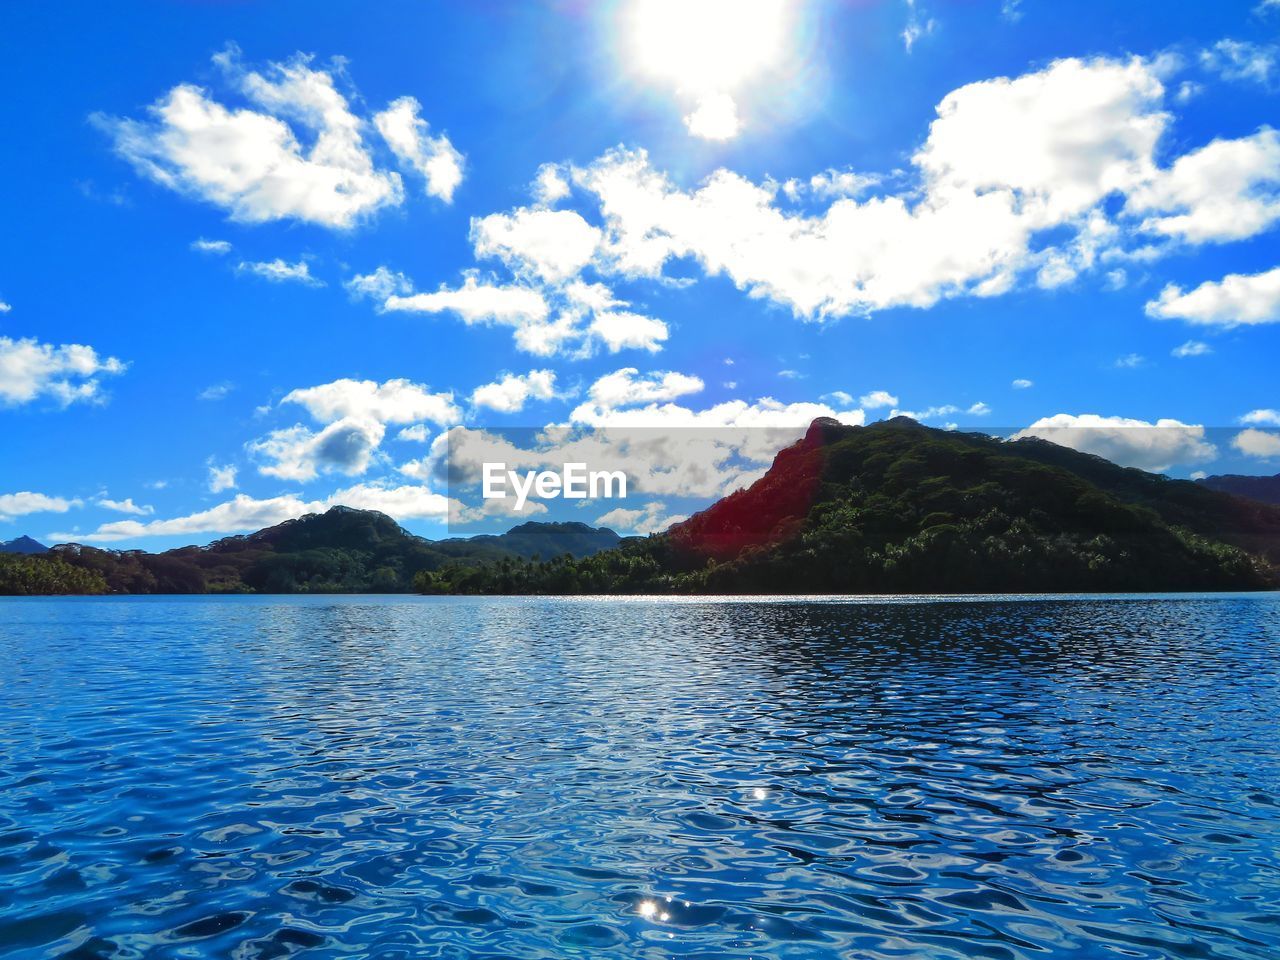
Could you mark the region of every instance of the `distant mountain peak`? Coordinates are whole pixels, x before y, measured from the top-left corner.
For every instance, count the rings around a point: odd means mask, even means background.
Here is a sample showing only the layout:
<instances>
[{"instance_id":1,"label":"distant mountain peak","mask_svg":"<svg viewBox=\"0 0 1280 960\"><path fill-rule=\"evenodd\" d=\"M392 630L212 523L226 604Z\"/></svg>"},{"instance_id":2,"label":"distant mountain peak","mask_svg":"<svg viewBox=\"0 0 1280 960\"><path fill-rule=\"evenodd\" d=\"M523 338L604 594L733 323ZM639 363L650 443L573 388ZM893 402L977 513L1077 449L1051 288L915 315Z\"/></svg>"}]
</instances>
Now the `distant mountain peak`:
<instances>
[{"instance_id":1,"label":"distant mountain peak","mask_svg":"<svg viewBox=\"0 0 1280 960\"><path fill-rule=\"evenodd\" d=\"M917 420L909 416L900 414L889 418L872 425L886 428L913 429L931 429L926 427Z\"/></svg>"},{"instance_id":2,"label":"distant mountain peak","mask_svg":"<svg viewBox=\"0 0 1280 960\"><path fill-rule=\"evenodd\" d=\"M1270 476L1262 475L1249 475L1228 474L1207 476L1195 482L1213 490L1273 505L1280 505L1280 474Z\"/></svg>"},{"instance_id":3,"label":"distant mountain peak","mask_svg":"<svg viewBox=\"0 0 1280 960\"><path fill-rule=\"evenodd\" d=\"M0 542L0 552L18 554L40 554L47 553L49 548L29 536L23 535L8 541Z\"/></svg>"},{"instance_id":4,"label":"distant mountain peak","mask_svg":"<svg viewBox=\"0 0 1280 960\"><path fill-rule=\"evenodd\" d=\"M508 535L526 533L603 533L608 534L614 532L607 528L601 527L595 527L580 521L526 521L510 528L507 532Z\"/></svg>"}]
</instances>

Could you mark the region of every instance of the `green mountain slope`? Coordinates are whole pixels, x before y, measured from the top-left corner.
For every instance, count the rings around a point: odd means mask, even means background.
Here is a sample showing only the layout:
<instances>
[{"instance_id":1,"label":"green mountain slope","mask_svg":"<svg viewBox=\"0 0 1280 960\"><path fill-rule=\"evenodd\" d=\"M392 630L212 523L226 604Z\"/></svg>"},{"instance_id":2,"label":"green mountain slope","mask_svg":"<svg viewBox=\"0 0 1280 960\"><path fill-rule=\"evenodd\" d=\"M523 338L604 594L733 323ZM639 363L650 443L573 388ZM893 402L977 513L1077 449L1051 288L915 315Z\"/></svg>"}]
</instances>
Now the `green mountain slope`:
<instances>
[{"instance_id":1,"label":"green mountain slope","mask_svg":"<svg viewBox=\"0 0 1280 960\"><path fill-rule=\"evenodd\" d=\"M1276 562L1280 560L1280 509L1119 465L1040 440L1003 441L983 435L940 431L901 418L864 427L848 427L829 420L816 420L802 441L780 452L764 477L662 534L581 560L460 570L446 567L419 576L419 588L432 592L623 592L867 593L1122 591L1257 589L1277 586Z\"/></svg>"},{"instance_id":2,"label":"green mountain slope","mask_svg":"<svg viewBox=\"0 0 1280 960\"><path fill-rule=\"evenodd\" d=\"M499 560L570 555L577 558L616 545L620 539L614 531L577 524L524 523L504 535L434 541L411 535L385 514L337 506L322 514L309 515L246 535L223 538L203 547L191 546L158 553L106 550L78 544L56 545L47 556L98 577L112 593L182 593L409 592L416 574L450 564L466 567Z\"/></svg>"},{"instance_id":3,"label":"green mountain slope","mask_svg":"<svg viewBox=\"0 0 1280 960\"><path fill-rule=\"evenodd\" d=\"M22 553L0 553L0 596L21 596L79 594L100 594L108 591L106 580L98 573L69 563L63 559L42 554Z\"/></svg>"}]
</instances>

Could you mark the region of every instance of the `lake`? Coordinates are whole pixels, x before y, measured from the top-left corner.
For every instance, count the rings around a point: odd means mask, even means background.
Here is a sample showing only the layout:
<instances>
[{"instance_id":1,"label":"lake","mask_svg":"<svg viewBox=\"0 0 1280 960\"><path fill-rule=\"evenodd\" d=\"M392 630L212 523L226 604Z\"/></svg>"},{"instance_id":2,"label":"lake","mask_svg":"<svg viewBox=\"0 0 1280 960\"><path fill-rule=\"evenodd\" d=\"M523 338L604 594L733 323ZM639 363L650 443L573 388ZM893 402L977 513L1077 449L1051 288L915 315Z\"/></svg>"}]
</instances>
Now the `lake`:
<instances>
[{"instance_id":1,"label":"lake","mask_svg":"<svg viewBox=\"0 0 1280 960\"><path fill-rule=\"evenodd\" d=\"M729 958L995 958L1269 958L1280 953L1280 599L1280 595L902 600L319 597L65 598L0 601L0 954L28 957Z\"/></svg>"}]
</instances>

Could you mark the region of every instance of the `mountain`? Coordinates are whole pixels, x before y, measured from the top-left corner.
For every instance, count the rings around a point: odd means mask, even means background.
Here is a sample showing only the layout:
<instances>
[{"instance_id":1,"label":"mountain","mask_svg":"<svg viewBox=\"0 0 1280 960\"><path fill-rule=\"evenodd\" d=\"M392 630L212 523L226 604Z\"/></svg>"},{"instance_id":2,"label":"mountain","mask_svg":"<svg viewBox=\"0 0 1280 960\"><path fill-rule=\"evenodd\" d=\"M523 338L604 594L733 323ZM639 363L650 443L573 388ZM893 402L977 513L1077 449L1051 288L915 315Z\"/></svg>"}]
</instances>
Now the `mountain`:
<instances>
[{"instance_id":1,"label":"mountain","mask_svg":"<svg viewBox=\"0 0 1280 960\"><path fill-rule=\"evenodd\" d=\"M1210 489L1274 505L1280 505L1280 474L1269 476L1230 475L1209 476L1195 482Z\"/></svg>"},{"instance_id":2,"label":"mountain","mask_svg":"<svg viewBox=\"0 0 1280 960\"><path fill-rule=\"evenodd\" d=\"M419 575L418 588L428 592L636 593L643 592L817 593L898 593L1132 591L1257 589L1280 585L1280 508L1241 499L1192 483L1128 468L1039 439L1003 440L980 434L936 430L902 417L861 428L816 419L802 440L780 452L763 477L663 533L579 560L461 569L445 567Z\"/></svg>"},{"instance_id":3,"label":"mountain","mask_svg":"<svg viewBox=\"0 0 1280 960\"><path fill-rule=\"evenodd\" d=\"M501 535L431 541L411 535L384 513L337 507L249 534L153 554L62 543L44 554L0 556L0 593L406 592L455 593L903 593L1125 591L1262 589L1280 587L1280 506L1126 467L1036 438L1007 441L976 433L940 431L897 417L861 428L816 419L802 440L779 452L763 477L657 536L621 539L615 532L578 523L523 523Z\"/></svg>"},{"instance_id":4,"label":"mountain","mask_svg":"<svg viewBox=\"0 0 1280 960\"><path fill-rule=\"evenodd\" d=\"M0 542L0 553L33 555L46 553L49 549L42 544L28 536L24 535L12 540Z\"/></svg>"},{"instance_id":5,"label":"mountain","mask_svg":"<svg viewBox=\"0 0 1280 960\"><path fill-rule=\"evenodd\" d=\"M390 517L378 512L336 506L324 513L304 516L246 535L226 537L203 547L189 546L154 554L136 550L107 550L75 543L57 545L45 556L101 579L104 592L134 594L192 593L409 592L416 574L449 565L465 568L485 563L567 555L577 558L617 545L621 539L611 530L593 528L580 523L523 523L503 535L433 541L409 534Z\"/></svg>"},{"instance_id":6,"label":"mountain","mask_svg":"<svg viewBox=\"0 0 1280 960\"><path fill-rule=\"evenodd\" d=\"M525 522L500 535L480 535L469 538L458 538L436 542L437 549L450 550L453 545L462 545L466 553L483 546L490 546L505 553L529 560L567 555L577 558L583 558L619 545L623 539L611 529L592 527L582 522Z\"/></svg>"}]
</instances>

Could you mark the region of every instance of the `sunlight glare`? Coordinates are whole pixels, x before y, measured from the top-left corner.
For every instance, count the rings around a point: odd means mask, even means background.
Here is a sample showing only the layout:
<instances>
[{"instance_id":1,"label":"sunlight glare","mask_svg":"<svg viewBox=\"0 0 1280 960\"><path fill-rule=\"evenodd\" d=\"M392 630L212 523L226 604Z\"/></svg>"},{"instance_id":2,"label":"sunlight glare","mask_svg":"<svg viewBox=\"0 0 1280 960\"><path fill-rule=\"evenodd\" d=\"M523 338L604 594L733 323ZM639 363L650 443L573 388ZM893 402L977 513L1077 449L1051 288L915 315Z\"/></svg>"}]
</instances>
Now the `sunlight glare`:
<instances>
[{"instance_id":1,"label":"sunlight glare","mask_svg":"<svg viewBox=\"0 0 1280 960\"><path fill-rule=\"evenodd\" d=\"M777 114L778 104L806 96L811 74L811 54L799 48L813 35L814 0L620 0L614 25L618 54L630 74L648 84L668 87L680 104L687 133L702 140L724 142L734 139L746 125L744 114L754 119Z\"/></svg>"},{"instance_id":2,"label":"sunlight glare","mask_svg":"<svg viewBox=\"0 0 1280 960\"><path fill-rule=\"evenodd\" d=\"M682 91L699 96L729 92L782 60L787 32L787 3L783 0L632 0L628 32L637 66L649 76L671 82Z\"/></svg>"}]
</instances>

